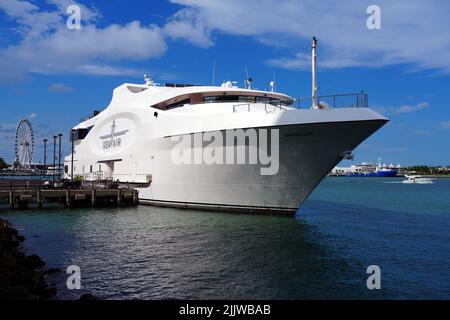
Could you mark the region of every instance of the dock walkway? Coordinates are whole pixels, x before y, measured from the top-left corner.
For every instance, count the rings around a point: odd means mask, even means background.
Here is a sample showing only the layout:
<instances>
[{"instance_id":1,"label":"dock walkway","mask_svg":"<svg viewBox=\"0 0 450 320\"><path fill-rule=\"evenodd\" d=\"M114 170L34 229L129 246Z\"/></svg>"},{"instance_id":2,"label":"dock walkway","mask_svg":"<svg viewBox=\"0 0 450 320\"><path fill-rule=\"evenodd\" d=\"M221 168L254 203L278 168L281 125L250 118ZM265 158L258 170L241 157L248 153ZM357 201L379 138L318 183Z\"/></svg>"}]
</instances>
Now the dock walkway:
<instances>
[{"instance_id":1,"label":"dock walkway","mask_svg":"<svg viewBox=\"0 0 450 320\"><path fill-rule=\"evenodd\" d=\"M124 206L134 206L138 204L138 191L128 187L109 188L106 184L104 188L94 184L88 187L76 188L58 188L47 186L40 180L14 180L0 181L0 202L9 204L9 208L13 210L17 208L26 209L31 205L36 205L40 210L44 207L46 203L60 203L67 207L73 207L88 206L93 207L105 205Z\"/></svg>"}]
</instances>

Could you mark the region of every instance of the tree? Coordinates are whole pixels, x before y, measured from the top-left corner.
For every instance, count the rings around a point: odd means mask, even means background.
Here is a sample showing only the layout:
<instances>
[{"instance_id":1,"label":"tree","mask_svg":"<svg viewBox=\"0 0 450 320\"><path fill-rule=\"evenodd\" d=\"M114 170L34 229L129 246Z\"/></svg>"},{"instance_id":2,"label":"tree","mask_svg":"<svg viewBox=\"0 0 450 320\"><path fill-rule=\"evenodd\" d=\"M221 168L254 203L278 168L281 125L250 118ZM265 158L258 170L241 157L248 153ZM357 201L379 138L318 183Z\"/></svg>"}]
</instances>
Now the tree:
<instances>
[{"instance_id":1,"label":"tree","mask_svg":"<svg viewBox=\"0 0 450 320\"><path fill-rule=\"evenodd\" d=\"M9 166L4 160L4 159L0 157L0 170L8 168Z\"/></svg>"}]
</instances>

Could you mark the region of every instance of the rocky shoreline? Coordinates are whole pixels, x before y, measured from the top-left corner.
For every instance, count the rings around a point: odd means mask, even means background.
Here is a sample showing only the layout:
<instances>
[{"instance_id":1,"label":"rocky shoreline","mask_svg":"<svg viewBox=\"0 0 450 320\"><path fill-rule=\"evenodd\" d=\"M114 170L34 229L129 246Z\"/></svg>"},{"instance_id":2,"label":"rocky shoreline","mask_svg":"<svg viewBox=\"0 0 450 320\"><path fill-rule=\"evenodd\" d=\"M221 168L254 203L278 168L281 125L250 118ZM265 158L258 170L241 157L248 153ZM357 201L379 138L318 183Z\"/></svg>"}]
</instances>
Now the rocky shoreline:
<instances>
[{"instance_id":1,"label":"rocky shoreline","mask_svg":"<svg viewBox=\"0 0 450 320\"><path fill-rule=\"evenodd\" d=\"M31 255L27 256L23 251L21 244L25 241L25 237L19 234L17 230L12 227L8 221L0 219L0 300L49 300L56 299L57 291L55 287L50 287L47 282L44 275L50 273L60 271L55 269L44 270L45 263L38 255Z\"/></svg>"}]
</instances>

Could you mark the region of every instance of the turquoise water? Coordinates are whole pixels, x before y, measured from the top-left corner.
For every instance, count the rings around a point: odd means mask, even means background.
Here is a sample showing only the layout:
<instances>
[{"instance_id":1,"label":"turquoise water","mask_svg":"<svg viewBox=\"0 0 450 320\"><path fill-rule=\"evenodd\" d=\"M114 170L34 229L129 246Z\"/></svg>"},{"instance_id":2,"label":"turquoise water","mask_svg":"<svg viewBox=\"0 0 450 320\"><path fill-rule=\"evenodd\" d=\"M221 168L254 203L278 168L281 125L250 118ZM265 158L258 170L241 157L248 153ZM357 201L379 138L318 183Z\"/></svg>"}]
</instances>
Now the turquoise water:
<instances>
[{"instance_id":1,"label":"turquoise water","mask_svg":"<svg viewBox=\"0 0 450 320\"><path fill-rule=\"evenodd\" d=\"M41 255L49 266L64 269L73 264L81 268L82 290L68 290L65 285L67 276L64 272L49 276L49 282L58 286L60 298L71 299L89 291L104 299L332 299L450 299L450 179L438 179L431 185L405 185L400 183L401 179L365 178L326 178L293 218L222 213L147 207L120 209L93 209L0 212L1 216L10 220L27 238L25 244L27 251ZM366 267L374 264L381 267L381 290L368 290L366 286Z\"/></svg>"}]
</instances>

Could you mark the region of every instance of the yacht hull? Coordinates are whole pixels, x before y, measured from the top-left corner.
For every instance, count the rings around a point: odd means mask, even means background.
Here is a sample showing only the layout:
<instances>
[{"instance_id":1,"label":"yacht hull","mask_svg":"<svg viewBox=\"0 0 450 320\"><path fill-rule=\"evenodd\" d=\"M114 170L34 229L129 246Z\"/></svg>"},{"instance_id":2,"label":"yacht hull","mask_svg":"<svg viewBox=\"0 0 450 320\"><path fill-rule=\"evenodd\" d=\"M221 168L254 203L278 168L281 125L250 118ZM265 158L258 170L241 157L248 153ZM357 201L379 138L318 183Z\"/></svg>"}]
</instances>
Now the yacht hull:
<instances>
[{"instance_id":1,"label":"yacht hull","mask_svg":"<svg viewBox=\"0 0 450 320\"><path fill-rule=\"evenodd\" d=\"M342 160L343 152L352 150L387 122L384 118L372 120L330 122L281 125L254 129L259 133L263 130L279 130L279 156L278 171L274 174L262 175L260 164L174 164L173 157L174 142L172 137L159 138L147 141L147 147L154 151L151 161L151 167L154 168L150 185L139 189L140 204L180 208L184 208L277 214L294 214L320 181Z\"/></svg>"}]
</instances>

